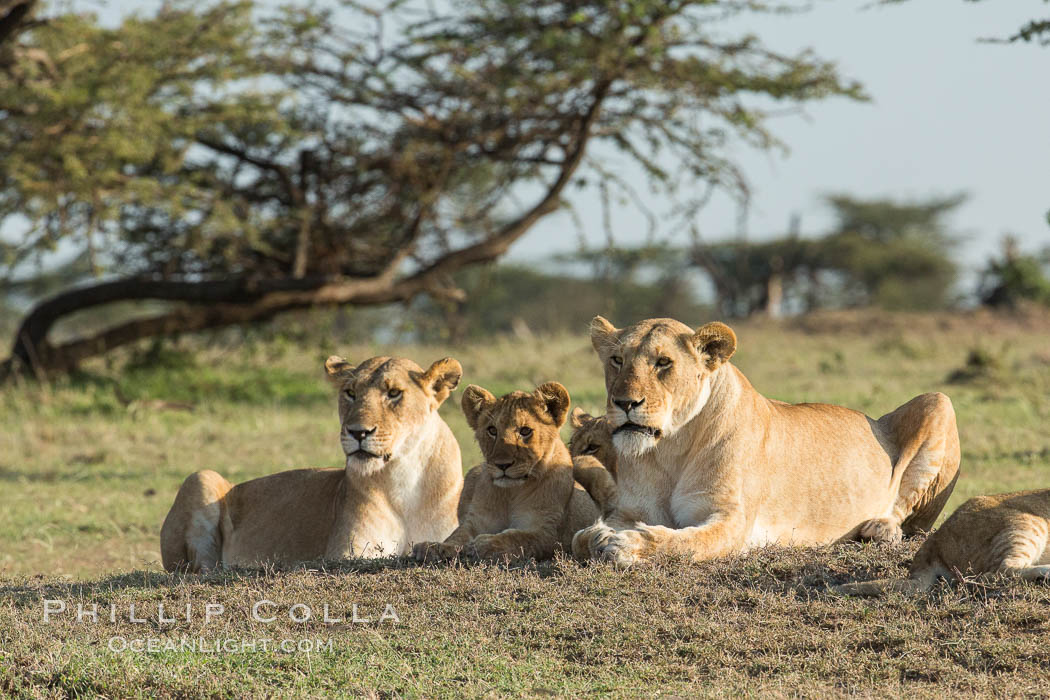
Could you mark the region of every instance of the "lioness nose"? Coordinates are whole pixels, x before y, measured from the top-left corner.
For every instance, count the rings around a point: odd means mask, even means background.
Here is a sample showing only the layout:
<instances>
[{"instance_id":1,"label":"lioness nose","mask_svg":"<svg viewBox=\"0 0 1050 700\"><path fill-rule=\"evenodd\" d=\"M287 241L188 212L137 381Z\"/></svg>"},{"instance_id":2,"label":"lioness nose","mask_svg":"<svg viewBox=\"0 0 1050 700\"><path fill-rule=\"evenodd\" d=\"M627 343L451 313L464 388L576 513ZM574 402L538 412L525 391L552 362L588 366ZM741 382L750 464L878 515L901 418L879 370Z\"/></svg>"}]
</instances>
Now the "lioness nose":
<instances>
[{"instance_id":1,"label":"lioness nose","mask_svg":"<svg viewBox=\"0 0 1050 700\"><path fill-rule=\"evenodd\" d=\"M509 467L513 465L513 461L506 462L493 462L493 465L502 471L506 471Z\"/></svg>"},{"instance_id":2,"label":"lioness nose","mask_svg":"<svg viewBox=\"0 0 1050 700\"><path fill-rule=\"evenodd\" d=\"M361 429L347 428L347 433L353 437L359 442L361 442L367 437L375 433L376 429L374 426L372 429L367 430Z\"/></svg>"},{"instance_id":3,"label":"lioness nose","mask_svg":"<svg viewBox=\"0 0 1050 700\"><path fill-rule=\"evenodd\" d=\"M639 400L625 399L614 399L613 403L622 409L625 414L630 412L631 410L640 406L644 403L645 399L644 398Z\"/></svg>"}]
</instances>

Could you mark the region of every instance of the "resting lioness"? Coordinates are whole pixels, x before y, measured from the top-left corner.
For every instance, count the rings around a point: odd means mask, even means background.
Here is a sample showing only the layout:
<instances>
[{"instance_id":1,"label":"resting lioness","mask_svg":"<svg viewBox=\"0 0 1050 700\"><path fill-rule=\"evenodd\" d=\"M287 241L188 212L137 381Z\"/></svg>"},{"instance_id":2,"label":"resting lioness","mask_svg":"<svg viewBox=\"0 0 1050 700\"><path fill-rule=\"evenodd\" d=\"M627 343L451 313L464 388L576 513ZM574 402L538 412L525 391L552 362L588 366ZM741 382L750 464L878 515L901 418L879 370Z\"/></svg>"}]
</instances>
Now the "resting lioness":
<instances>
[{"instance_id":1,"label":"resting lioness","mask_svg":"<svg viewBox=\"0 0 1050 700\"><path fill-rule=\"evenodd\" d=\"M598 509L587 493L574 483L572 460L558 433L566 419L570 400L567 390L560 383L548 382L531 393L516 391L498 399L481 387L471 385L463 392L462 409L486 460L469 471L464 491L463 516L456 530L443 542L427 542L414 545L414 556L420 561L451 559L461 553L481 558L519 557L540 559L549 558L560 549L569 550L574 532L598 519Z\"/></svg>"},{"instance_id":2,"label":"resting lioness","mask_svg":"<svg viewBox=\"0 0 1050 700\"><path fill-rule=\"evenodd\" d=\"M444 537L456 526L456 507L462 484L461 452L451 431L437 410L460 381L461 365L451 357L436 361L426 372L409 359L375 357L355 367L334 355L325 362L328 378L339 390L340 441L346 457L345 469L299 469L262 477L234 486L214 471L200 471L185 479L161 529L161 551L165 568L197 571L220 565L253 565L408 553L411 543Z\"/></svg>"},{"instance_id":3,"label":"resting lioness","mask_svg":"<svg viewBox=\"0 0 1050 700\"><path fill-rule=\"evenodd\" d=\"M593 417L578 407L572 411L570 420L574 430L568 446L573 462L574 479L582 485L599 507L603 515L608 515L615 507L616 488L615 484L616 456L613 448L611 431L605 416Z\"/></svg>"},{"instance_id":4,"label":"resting lioness","mask_svg":"<svg viewBox=\"0 0 1050 700\"><path fill-rule=\"evenodd\" d=\"M974 497L961 506L926 540L913 559L907 579L886 579L846 584L833 588L836 593L852 595L879 595L891 591L910 593L931 589L938 579L967 574L1005 574L1029 580L1044 580L1050 582L1050 489Z\"/></svg>"},{"instance_id":5,"label":"resting lioness","mask_svg":"<svg viewBox=\"0 0 1050 700\"><path fill-rule=\"evenodd\" d=\"M735 333L723 323L709 323L696 330L671 319L650 319L621 330L597 316L591 326L591 341L605 367L607 414L617 458L616 472L617 508L603 521L578 533L573 544L577 555L609 559L623 566L665 552L703 560L770 543L805 545L855 538L889 541L931 527L955 485L960 457L955 415L948 397L938 393L921 395L876 421L850 409L824 404L792 405L762 397L729 361L737 346Z\"/></svg>"}]
</instances>

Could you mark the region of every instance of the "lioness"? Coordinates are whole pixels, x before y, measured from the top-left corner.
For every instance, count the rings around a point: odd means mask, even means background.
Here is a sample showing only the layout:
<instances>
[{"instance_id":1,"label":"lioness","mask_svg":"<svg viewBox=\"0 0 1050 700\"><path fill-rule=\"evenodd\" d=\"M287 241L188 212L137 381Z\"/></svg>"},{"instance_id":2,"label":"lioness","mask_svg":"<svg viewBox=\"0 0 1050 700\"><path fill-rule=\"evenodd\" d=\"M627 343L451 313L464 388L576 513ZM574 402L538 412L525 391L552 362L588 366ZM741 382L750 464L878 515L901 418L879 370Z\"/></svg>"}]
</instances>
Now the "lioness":
<instances>
[{"instance_id":1,"label":"lioness","mask_svg":"<svg viewBox=\"0 0 1050 700\"><path fill-rule=\"evenodd\" d=\"M412 542L444 537L455 528L457 500L463 483L460 450L451 430L437 412L463 374L459 362L449 357L436 362L426 371L408 359L375 357L355 367L335 355L324 363L328 378L337 387L341 445L346 456L345 469L297 469L263 477L234 486L214 471L202 470L185 479L161 529L161 551L165 568L197 571L223 565L255 565L267 562L288 563L320 558L372 557L408 552Z\"/></svg>"},{"instance_id":2,"label":"lioness","mask_svg":"<svg viewBox=\"0 0 1050 700\"><path fill-rule=\"evenodd\" d=\"M909 533L930 528L948 498L958 473L960 455L955 416L949 399L940 393L922 394L876 421L848 408L821 404L792 405L762 397L729 361L738 344L733 330L721 323L709 323L695 330L672 319L649 319L622 330L598 316L591 322L591 341L605 367L607 414L617 455L616 477L617 507L608 518L578 533L573 543L576 555L603 558L625 565L665 552L705 560L765 544L817 544L852 538L894 541Z\"/></svg>"},{"instance_id":3,"label":"lioness","mask_svg":"<svg viewBox=\"0 0 1050 700\"><path fill-rule=\"evenodd\" d=\"M572 410L570 421L574 430L568 446L573 462L574 479L582 485L599 507L603 515L608 515L615 507L616 488L615 484L616 456L613 448L611 431L605 416L593 417L578 407Z\"/></svg>"},{"instance_id":4,"label":"lioness","mask_svg":"<svg viewBox=\"0 0 1050 700\"><path fill-rule=\"evenodd\" d=\"M930 590L939 578L962 574L1003 574L1017 576L1026 580L1044 580L1050 582L1050 489L1046 489L972 498L962 505L924 543L914 558L907 579L886 579L846 584L833 588L836 593L852 595L880 595L889 591L911 593Z\"/></svg>"},{"instance_id":5,"label":"lioness","mask_svg":"<svg viewBox=\"0 0 1050 700\"><path fill-rule=\"evenodd\" d=\"M468 423L474 431L485 461L470 471L464 493L463 516L456 530L443 542L417 543L412 551L420 562L454 558L460 553L481 558L519 557L540 559L549 558L559 549L569 550L574 532L598 519L598 509L587 493L574 483L572 460L558 433L567 416L570 398L566 388L555 381L540 385L533 393L517 391L497 399L488 391L475 385L467 386L462 397L462 408Z\"/></svg>"}]
</instances>

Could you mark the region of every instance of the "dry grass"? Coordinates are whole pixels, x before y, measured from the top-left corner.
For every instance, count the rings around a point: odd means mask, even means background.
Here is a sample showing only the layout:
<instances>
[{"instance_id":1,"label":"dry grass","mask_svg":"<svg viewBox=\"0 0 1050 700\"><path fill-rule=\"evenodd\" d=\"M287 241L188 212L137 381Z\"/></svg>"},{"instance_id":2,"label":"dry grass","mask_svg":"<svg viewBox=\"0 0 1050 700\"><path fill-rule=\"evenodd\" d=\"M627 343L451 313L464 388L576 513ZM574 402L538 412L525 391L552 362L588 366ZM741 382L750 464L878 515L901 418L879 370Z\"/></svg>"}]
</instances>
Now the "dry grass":
<instances>
[{"instance_id":1,"label":"dry grass","mask_svg":"<svg viewBox=\"0 0 1050 700\"><path fill-rule=\"evenodd\" d=\"M282 572L232 571L201 579L142 572L71 584L48 579L12 581L1 590L0 625L0 692L35 695L68 694L223 695L264 694L453 697L489 695L628 696L662 694L690 696L761 695L837 695L942 697L949 694L1044 696L1050 665L1050 588L1006 582L945 586L917 599L894 597L877 602L829 597L828 584L875 574L900 574L915 542L894 548L848 545L820 550L769 550L701 565L669 562L626 572L563 561L537 566L417 567L403 560ZM113 637L171 639L308 639L332 648L318 653L269 651L113 653L109 649ZM117 606L117 622L78 622L72 610L77 601ZM287 612L296 602L308 605L320 618L325 602L337 624L290 622ZM157 603L181 612L188 600L193 604L190 623L157 624ZM253 622L250 608L262 599L274 601L274 623ZM70 612L42 623L44 598L68 601ZM203 605L222 602L226 612L205 625ZM393 606L400 623L375 621L387 604ZM128 623L128 605L135 602L146 624ZM349 623L353 603L371 623Z\"/></svg>"},{"instance_id":2,"label":"dry grass","mask_svg":"<svg viewBox=\"0 0 1050 700\"><path fill-rule=\"evenodd\" d=\"M564 562L538 567L417 568L403 561L294 572L230 572L204 579L173 579L158 571L157 531L180 481L194 469L213 468L236 481L295 466L338 466L334 403L319 371L324 357L335 350L356 360L379 353L405 354L425 363L449 354L463 361L466 383L479 383L498 393L556 378L568 387L575 402L594 412L604 402L602 376L583 335L521 341L499 338L486 347L381 347L275 342L188 348L151 357L128 353L88 366L85 375L47 387L23 386L0 391L0 694L69 695L379 692L415 696L506 694L785 694L938 695L953 691L969 694L1044 695L1050 667L1050 588L1019 584L944 588L927 597L870 602L827 598L827 582L902 572L909 549L848 546L819 551L781 550L702 565L671 563L627 573ZM791 401L831 400L878 416L922 391L942 390L952 397L958 414L963 450L962 476L948 510L971 495L1050 485L1050 320L1043 316L1000 318L984 314L928 316L830 314L787 322L736 324L741 346L735 361L768 396ZM107 640L118 635L331 638L333 650L311 654L109 653ZM400 625L258 625L247 614L252 602L264 596L286 607L327 602L341 612L357 601L369 615L391 602L403 618ZM44 596L91 602L152 605L153 623L76 624L70 620L41 623ZM156 624L157 601L227 604L223 623ZM458 392L443 409L471 465L478 455L458 408ZM156 400L191 402L194 411L166 410ZM960 373L974 353L994 361Z\"/></svg>"}]
</instances>

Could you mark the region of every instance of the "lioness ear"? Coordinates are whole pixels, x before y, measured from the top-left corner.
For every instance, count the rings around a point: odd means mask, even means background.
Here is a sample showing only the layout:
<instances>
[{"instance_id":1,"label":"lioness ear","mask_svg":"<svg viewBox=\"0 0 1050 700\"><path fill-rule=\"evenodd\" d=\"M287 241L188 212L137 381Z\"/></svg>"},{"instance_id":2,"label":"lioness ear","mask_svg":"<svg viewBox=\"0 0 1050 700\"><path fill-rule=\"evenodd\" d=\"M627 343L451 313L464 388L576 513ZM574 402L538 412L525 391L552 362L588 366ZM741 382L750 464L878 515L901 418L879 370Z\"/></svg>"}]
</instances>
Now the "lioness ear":
<instances>
[{"instance_id":1,"label":"lioness ear","mask_svg":"<svg viewBox=\"0 0 1050 700\"><path fill-rule=\"evenodd\" d=\"M468 424L473 429L477 428L478 417L485 408L496 400L493 394L483 388L476 385L470 385L464 390L461 401L461 407Z\"/></svg>"},{"instance_id":2,"label":"lioness ear","mask_svg":"<svg viewBox=\"0 0 1050 700\"><path fill-rule=\"evenodd\" d=\"M731 328L722 322L711 322L698 328L690 340L699 353L707 356L707 365L709 369L714 369L731 358L737 348L737 340L735 334Z\"/></svg>"},{"instance_id":3,"label":"lioness ear","mask_svg":"<svg viewBox=\"0 0 1050 700\"><path fill-rule=\"evenodd\" d=\"M535 394L545 405L547 411L554 421L555 425L560 428L566 420L570 403L570 397L566 388L558 382L548 382L537 387Z\"/></svg>"},{"instance_id":4,"label":"lioness ear","mask_svg":"<svg viewBox=\"0 0 1050 700\"><path fill-rule=\"evenodd\" d=\"M585 419L589 420L591 418L581 407L577 406L571 411L570 420L571 425L575 430L583 427Z\"/></svg>"},{"instance_id":5,"label":"lioness ear","mask_svg":"<svg viewBox=\"0 0 1050 700\"><path fill-rule=\"evenodd\" d=\"M457 387L462 375L462 367L458 361L450 357L446 357L433 363L423 375L421 379L424 388L432 391L439 406L445 401L453 390Z\"/></svg>"},{"instance_id":6,"label":"lioness ear","mask_svg":"<svg viewBox=\"0 0 1050 700\"><path fill-rule=\"evenodd\" d=\"M605 349L615 344L618 331L610 322L600 315L594 317L590 324L590 336L593 348L600 354Z\"/></svg>"},{"instance_id":7,"label":"lioness ear","mask_svg":"<svg viewBox=\"0 0 1050 700\"><path fill-rule=\"evenodd\" d=\"M351 364L341 357L333 355L327 358L324 364L326 372L326 375L330 382L336 385L340 385L354 368Z\"/></svg>"}]
</instances>

